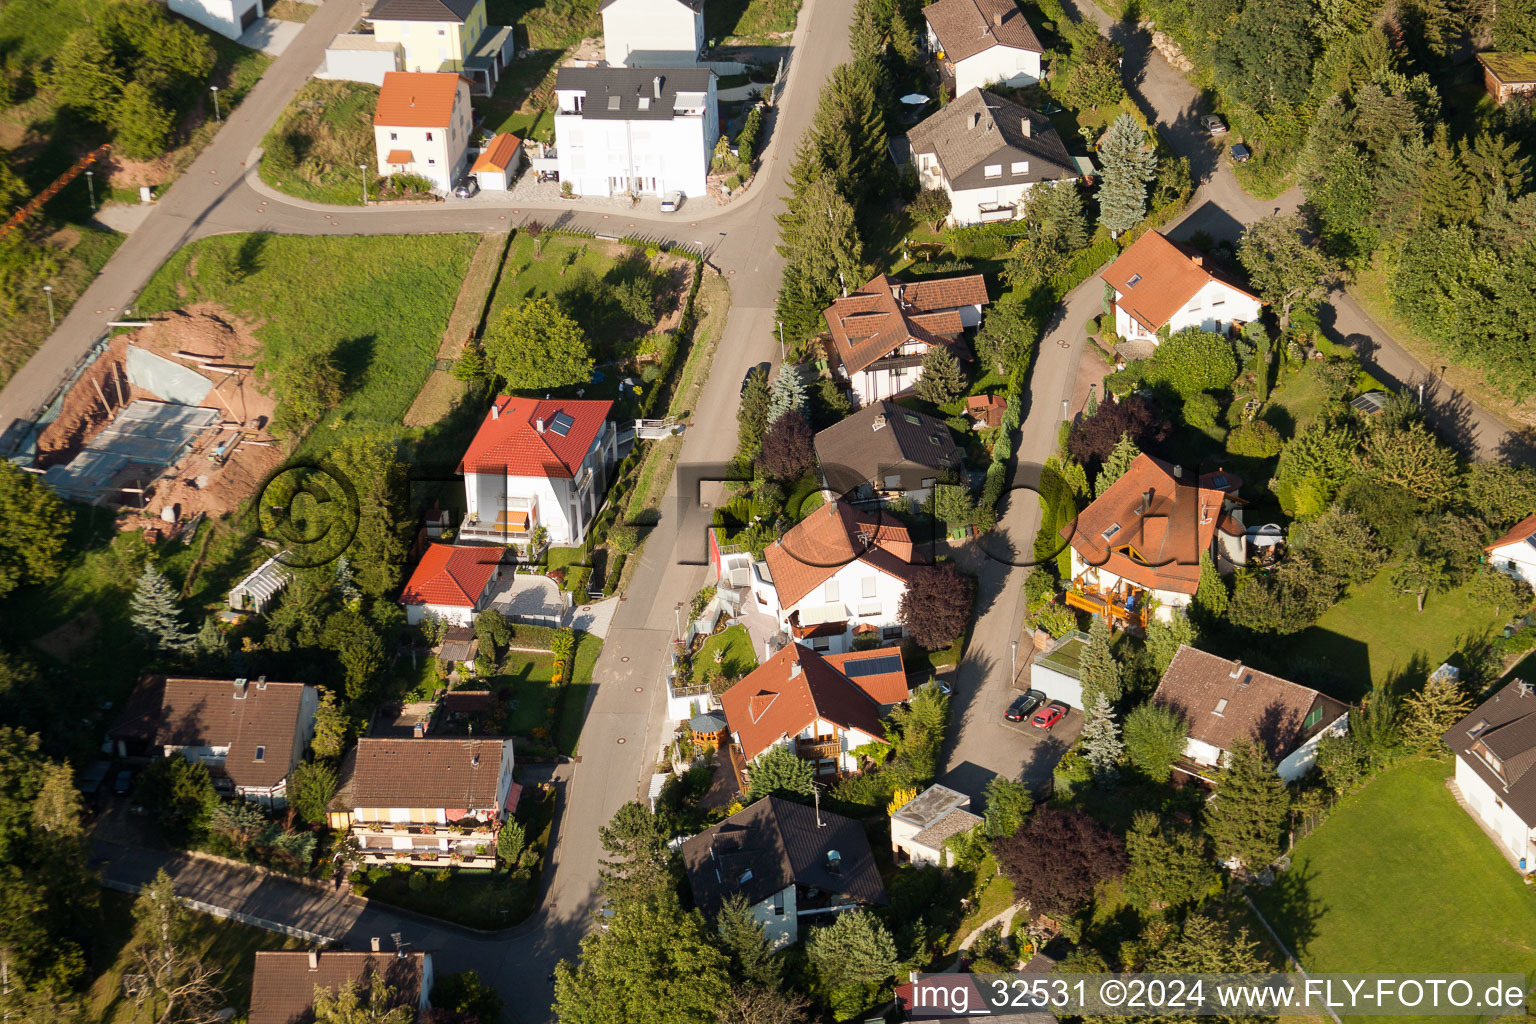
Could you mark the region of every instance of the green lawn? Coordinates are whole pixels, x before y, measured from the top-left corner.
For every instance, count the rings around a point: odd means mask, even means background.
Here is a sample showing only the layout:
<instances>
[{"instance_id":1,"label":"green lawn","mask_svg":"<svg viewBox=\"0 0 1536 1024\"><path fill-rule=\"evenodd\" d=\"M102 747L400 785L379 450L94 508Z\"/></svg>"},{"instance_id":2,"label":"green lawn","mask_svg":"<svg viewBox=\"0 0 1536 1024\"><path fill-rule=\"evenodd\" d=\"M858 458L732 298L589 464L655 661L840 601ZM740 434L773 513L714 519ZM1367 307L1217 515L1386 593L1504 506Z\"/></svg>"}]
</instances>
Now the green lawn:
<instances>
[{"instance_id":1,"label":"green lawn","mask_svg":"<svg viewBox=\"0 0 1536 1024\"><path fill-rule=\"evenodd\" d=\"M102 923L96 934L96 947L92 953L92 960L105 968L95 977L86 996L87 1018L105 1024L148 1024L155 1019L148 1015L148 1006L138 1010L123 994L122 975L132 967L130 958L134 927L131 911L135 896L106 890L101 895ZM194 944L200 949L202 961L220 970L219 984L226 1004L241 1008L248 1007L255 954L259 951L297 949L304 944L290 937L192 912Z\"/></svg>"},{"instance_id":2,"label":"green lawn","mask_svg":"<svg viewBox=\"0 0 1536 1024\"><path fill-rule=\"evenodd\" d=\"M1349 683L1349 690L1332 695L1353 701L1369 691L1371 685L1404 673L1421 679L1463 646L1463 642L1503 623L1505 616L1471 598L1469 585L1447 593L1428 595L1423 613L1417 612L1415 598L1390 587L1390 564L1369 583L1357 587L1296 639L1293 648L1322 663Z\"/></svg>"},{"instance_id":3,"label":"green lawn","mask_svg":"<svg viewBox=\"0 0 1536 1024\"><path fill-rule=\"evenodd\" d=\"M318 237L236 233L203 239L180 249L157 273L140 297L136 311L147 314L203 302L214 302L260 326L254 331L264 347L257 368L280 363L289 351L330 351L346 376L343 400L308 436L308 447L329 447L347 429L378 427L396 429L431 370L465 272L479 239L473 234L359 237Z\"/></svg>"},{"instance_id":4,"label":"green lawn","mask_svg":"<svg viewBox=\"0 0 1536 1024\"><path fill-rule=\"evenodd\" d=\"M594 685L593 677L595 666L603 646L603 639L586 633L580 636L574 659L572 678L567 685L556 723L554 741L561 754L575 755L590 693Z\"/></svg>"},{"instance_id":5,"label":"green lawn","mask_svg":"<svg viewBox=\"0 0 1536 1024\"><path fill-rule=\"evenodd\" d=\"M57 263L59 269L46 280L53 285L52 299L56 318L62 319L127 236L113 231L84 227L72 227L56 235L59 244L50 243L43 248ZM18 370L52 331L46 295L40 290L40 280L36 288L18 289L10 309L0 310L0 387ZM69 248L64 247L68 239L77 235L78 239Z\"/></svg>"},{"instance_id":6,"label":"green lawn","mask_svg":"<svg viewBox=\"0 0 1536 1024\"><path fill-rule=\"evenodd\" d=\"M547 569L551 571L562 569L567 569L571 566L583 564L585 556L585 549L580 546L569 547L563 546L552 546L547 549L548 561Z\"/></svg>"},{"instance_id":7,"label":"green lawn","mask_svg":"<svg viewBox=\"0 0 1536 1024\"><path fill-rule=\"evenodd\" d=\"M542 741L548 737L538 735L535 730L549 730L549 715L545 710L556 705L558 691L553 683L554 655L511 650L495 675L486 680L488 687L518 702L509 712L505 728L512 735L529 736Z\"/></svg>"},{"instance_id":8,"label":"green lawn","mask_svg":"<svg viewBox=\"0 0 1536 1024\"><path fill-rule=\"evenodd\" d=\"M1332 402L1320 383L1315 364L1308 363L1298 371L1282 369L1280 379L1273 388L1261 416L1278 430L1287 439L1299 430L1322 416Z\"/></svg>"},{"instance_id":9,"label":"green lawn","mask_svg":"<svg viewBox=\"0 0 1536 1024\"><path fill-rule=\"evenodd\" d=\"M493 320L502 310L535 296L554 296L560 292L567 278L585 268L602 277L612 268L618 248L612 244L585 238L546 234L537 239L524 229L515 236L508 251L502 274L492 300L488 320Z\"/></svg>"},{"instance_id":10,"label":"green lawn","mask_svg":"<svg viewBox=\"0 0 1536 1024\"><path fill-rule=\"evenodd\" d=\"M1536 897L1444 787L1448 763L1415 759L1399 764L1341 802L1328 820L1296 847L1292 867L1272 888L1254 894L1256 903L1308 971L1417 973L1452 970L1463 972L1536 972Z\"/></svg>"},{"instance_id":11,"label":"green lawn","mask_svg":"<svg viewBox=\"0 0 1536 1024\"><path fill-rule=\"evenodd\" d=\"M990 878L970 913L965 916L951 937L948 951L954 952L968 935L983 923L1006 910L1014 901L1014 889L1012 883L1004 876L996 873L996 863L989 854L977 868L977 878L985 877Z\"/></svg>"},{"instance_id":12,"label":"green lawn","mask_svg":"<svg viewBox=\"0 0 1536 1024\"><path fill-rule=\"evenodd\" d=\"M259 170L263 182L291 196L319 203L361 206L363 182L366 173L371 197L377 198L379 191L372 121L380 90L377 86L355 82L310 80L301 88L263 140L264 154ZM367 172L359 170L359 163L367 166Z\"/></svg>"},{"instance_id":13,"label":"green lawn","mask_svg":"<svg viewBox=\"0 0 1536 1024\"><path fill-rule=\"evenodd\" d=\"M745 627L737 624L707 638L694 658L695 678L707 678L721 673L729 678L740 679L757 667L758 661L749 635ZM721 660L715 661L717 653Z\"/></svg>"},{"instance_id":14,"label":"green lawn","mask_svg":"<svg viewBox=\"0 0 1536 1024\"><path fill-rule=\"evenodd\" d=\"M529 46L535 49L562 49L578 42L583 36L600 34L602 30L598 14L599 0L487 0L487 15L489 23L495 25L517 25L521 33L526 33Z\"/></svg>"},{"instance_id":15,"label":"green lawn","mask_svg":"<svg viewBox=\"0 0 1536 1024\"><path fill-rule=\"evenodd\" d=\"M801 0L713 0L705 7L705 33L708 40L733 39L740 43L765 44L781 40L794 31Z\"/></svg>"}]
</instances>

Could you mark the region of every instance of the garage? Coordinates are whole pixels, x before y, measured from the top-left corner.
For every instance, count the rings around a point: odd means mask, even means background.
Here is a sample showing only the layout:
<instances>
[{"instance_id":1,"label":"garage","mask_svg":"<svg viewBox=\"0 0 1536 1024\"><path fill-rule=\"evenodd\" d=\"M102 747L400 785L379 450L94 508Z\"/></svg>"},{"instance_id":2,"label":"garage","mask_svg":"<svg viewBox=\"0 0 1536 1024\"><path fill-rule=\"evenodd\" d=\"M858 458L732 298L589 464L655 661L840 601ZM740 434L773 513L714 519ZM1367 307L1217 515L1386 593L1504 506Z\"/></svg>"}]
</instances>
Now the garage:
<instances>
[{"instance_id":1,"label":"garage","mask_svg":"<svg viewBox=\"0 0 1536 1024\"><path fill-rule=\"evenodd\" d=\"M1050 700L1059 700L1074 708L1082 709L1083 704L1081 678L1083 657L1087 650L1089 641L1085 633L1075 630L1065 634L1048 649L1037 656L1030 667L1030 687L1044 692Z\"/></svg>"},{"instance_id":2,"label":"garage","mask_svg":"<svg viewBox=\"0 0 1536 1024\"><path fill-rule=\"evenodd\" d=\"M241 13L240 18L240 26L242 31L251 27L259 17L258 6L254 4Z\"/></svg>"}]
</instances>

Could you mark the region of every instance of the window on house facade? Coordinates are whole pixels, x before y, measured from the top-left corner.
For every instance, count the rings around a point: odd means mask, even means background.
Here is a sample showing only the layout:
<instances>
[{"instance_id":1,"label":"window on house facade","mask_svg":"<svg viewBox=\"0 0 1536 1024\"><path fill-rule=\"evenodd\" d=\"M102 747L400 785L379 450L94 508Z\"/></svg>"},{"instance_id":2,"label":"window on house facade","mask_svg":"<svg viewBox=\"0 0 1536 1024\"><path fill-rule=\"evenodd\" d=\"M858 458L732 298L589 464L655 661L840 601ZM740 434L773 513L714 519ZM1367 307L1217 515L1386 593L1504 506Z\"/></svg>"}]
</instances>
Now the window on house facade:
<instances>
[{"instance_id":1,"label":"window on house facade","mask_svg":"<svg viewBox=\"0 0 1536 1024\"><path fill-rule=\"evenodd\" d=\"M984 165L984 178L991 178L1000 177L1002 174L1002 164Z\"/></svg>"},{"instance_id":2,"label":"window on house facade","mask_svg":"<svg viewBox=\"0 0 1536 1024\"><path fill-rule=\"evenodd\" d=\"M1015 161L1011 163L1011 174L1026 174L1028 171L1028 161Z\"/></svg>"},{"instance_id":3,"label":"window on house facade","mask_svg":"<svg viewBox=\"0 0 1536 1024\"><path fill-rule=\"evenodd\" d=\"M840 601L839 583L834 579L826 582L824 586L824 600L829 603Z\"/></svg>"},{"instance_id":4,"label":"window on house facade","mask_svg":"<svg viewBox=\"0 0 1536 1024\"><path fill-rule=\"evenodd\" d=\"M901 478L899 474L887 474L884 478L884 487L888 490L898 490L901 486Z\"/></svg>"},{"instance_id":5,"label":"window on house facade","mask_svg":"<svg viewBox=\"0 0 1536 1024\"><path fill-rule=\"evenodd\" d=\"M398 141L398 133L392 131L389 135L390 141Z\"/></svg>"},{"instance_id":6,"label":"window on house facade","mask_svg":"<svg viewBox=\"0 0 1536 1024\"><path fill-rule=\"evenodd\" d=\"M1323 708L1320 706L1311 710L1303 721L1303 732L1307 731L1319 724L1323 716Z\"/></svg>"},{"instance_id":7,"label":"window on house facade","mask_svg":"<svg viewBox=\"0 0 1536 1024\"><path fill-rule=\"evenodd\" d=\"M811 649L818 652L825 652L830 650L831 640L829 637L813 637L811 641Z\"/></svg>"},{"instance_id":8,"label":"window on house facade","mask_svg":"<svg viewBox=\"0 0 1536 1024\"><path fill-rule=\"evenodd\" d=\"M888 626L881 629L881 635L883 640L899 640L902 636L902 628L899 626Z\"/></svg>"},{"instance_id":9,"label":"window on house facade","mask_svg":"<svg viewBox=\"0 0 1536 1024\"><path fill-rule=\"evenodd\" d=\"M921 487L928 488L935 486L937 478L929 477L927 478L922 478L921 483Z\"/></svg>"},{"instance_id":10,"label":"window on house facade","mask_svg":"<svg viewBox=\"0 0 1536 1024\"><path fill-rule=\"evenodd\" d=\"M438 28L437 33L440 36L446 36L446 29L442 28Z\"/></svg>"},{"instance_id":11,"label":"window on house facade","mask_svg":"<svg viewBox=\"0 0 1536 1024\"><path fill-rule=\"evenodd\" d=\"M862 592L863 599L874 599L877 595L877 590L878 582L876 576L865 577L861 582Z\"/></svg>"},{"instance_id":12,"label":"window on house facade","mask_svg":"<svg viewBox=\"0 0 1536 1024\"><path fill-rule=\"evenodd\" d=\"M436 161L432 158L428 158L427 161L428 166L436 166Z\"/></svg>"},{"instance_id":13,"label":"window on house facade","mask_svg":"<svg viewBox=\"0 0 1536 1024\"><path fill-rule=\"evenodd\" d=\"M430 142L434 141L434 133L428 131L425 136L426 141Z\"/></svg>"},{"instance_id":14,"label":"window on house facade","mask_svg":"<svg viewBox=\"0 0 1536 1024\"><path fill-rule=\"evenodd\" d=\"M1225 300L1221 298L1213 300L1211 304L1214 307L1221 306L1225 304Z\"/></svg>"}]
</instances>

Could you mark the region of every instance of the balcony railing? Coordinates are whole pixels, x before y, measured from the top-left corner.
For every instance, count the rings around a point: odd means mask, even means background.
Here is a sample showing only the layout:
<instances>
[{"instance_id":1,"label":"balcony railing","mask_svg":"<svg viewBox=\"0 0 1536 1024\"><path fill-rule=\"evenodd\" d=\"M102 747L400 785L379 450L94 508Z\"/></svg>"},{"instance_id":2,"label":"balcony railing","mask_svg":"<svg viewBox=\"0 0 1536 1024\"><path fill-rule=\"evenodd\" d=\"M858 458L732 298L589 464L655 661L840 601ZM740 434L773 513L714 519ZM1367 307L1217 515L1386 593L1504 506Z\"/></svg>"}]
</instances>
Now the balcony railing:
<instances>
[{"instance_id":1,"label":"balcony railing","mask_svg":"<svg viewBox=\"0 0 1536 1024\"><path fill-rule=\"evenodd\" d=\"M840 758L842 751L840 741L834 740L821 742L800 740L796 744L796 754L803 759L835 759Z\"/></svg>"},{"instance_id":2,"label":"balcony railing","mask_svg":"<svg viewBox=\"0 0 1536 1024\"><path fill-rule=\"evenodd\" d=\"M1104 591L1099 587L1078 580L1063 596L1067 606L1084 610L1104 618L1110 627L1125 626L1146 629L1145 592L1123 593L1114 590Z\"/></svg>"}]
</instances>

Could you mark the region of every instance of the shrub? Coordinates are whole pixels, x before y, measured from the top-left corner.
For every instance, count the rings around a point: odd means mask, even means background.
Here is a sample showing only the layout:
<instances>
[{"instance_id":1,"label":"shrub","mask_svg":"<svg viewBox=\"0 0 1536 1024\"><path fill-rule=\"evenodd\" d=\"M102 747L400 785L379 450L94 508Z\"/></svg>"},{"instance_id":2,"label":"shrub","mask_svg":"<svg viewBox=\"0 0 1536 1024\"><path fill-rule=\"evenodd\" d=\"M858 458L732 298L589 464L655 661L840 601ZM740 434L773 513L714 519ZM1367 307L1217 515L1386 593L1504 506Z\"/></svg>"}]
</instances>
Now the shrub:
<instances>
[{"instance_id":1,"label":"shrub","mask_svg":"<svg viewBox=\"0 0 1536 1024\"><path fill-rule=\"evenodd\" d=\"M1058 639L1077 628L1078 623L1076 613L1064 604L1050 603L1041 608L1035 615L1036 625L1045 630L1054 638Z\"/></svg>"},{"instance_id":2,"label":"shrub","mask_svg":"<svg viewBox=\"0 0 1536 1024\"><path fill-rule=\"evenodd\" d=\"M1229 454L1245 457L1268 458L1278 455L1283 445L1278 431L1270 424L1262 420L1256 420L1237 427L1227 437L1227 450Z\"/></svg>"},{"instance_id":3,"label":"shrub","mask_svg":"<svg viewBox=\"0 0 1536 1024\"><path fill-rule=\"evenodd\" d=\"M1229 388L1238 375L1239 367L1231 346L1221 335L1189 327L1174 334L1159 345L1145 366L1145 378L1151 384L1169 388L1186 400L1204 391L1221 391Z\"/></svg>"}]
</instances>

